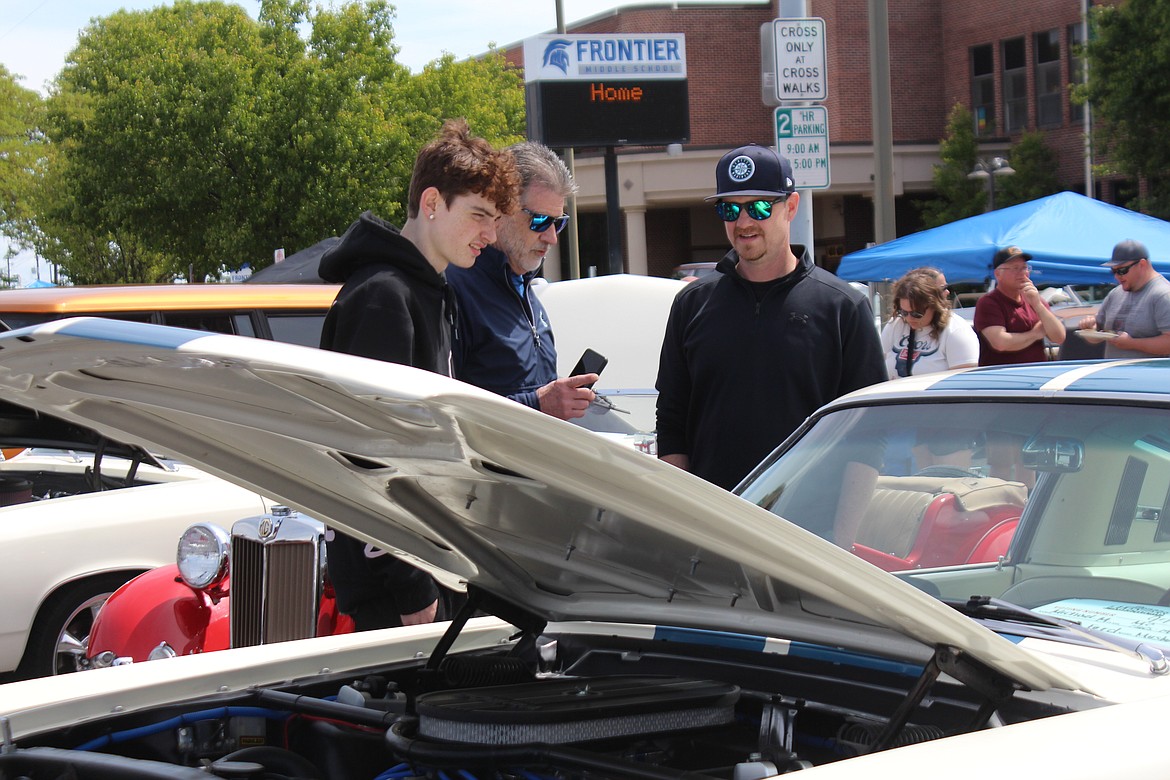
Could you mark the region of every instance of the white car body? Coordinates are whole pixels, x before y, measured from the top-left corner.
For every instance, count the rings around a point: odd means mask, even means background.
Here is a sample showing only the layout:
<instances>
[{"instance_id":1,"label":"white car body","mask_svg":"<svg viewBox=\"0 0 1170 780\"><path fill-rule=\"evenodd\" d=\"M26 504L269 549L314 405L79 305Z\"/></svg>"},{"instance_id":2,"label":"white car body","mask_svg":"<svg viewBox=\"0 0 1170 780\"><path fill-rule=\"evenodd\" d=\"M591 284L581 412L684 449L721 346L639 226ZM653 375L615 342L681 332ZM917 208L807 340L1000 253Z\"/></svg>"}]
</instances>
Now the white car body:
<instances>
[{"instance_id":1,"label":"white car body","mask_svg":"<svg viewBox=\"0 0 1170 780\"><path fill-rule=\"evenodd\" d=\"M675 296L687 283L680 280L624 274L561 281L534 288L549 314L556 341L559 374L567 377L585 349L593 349L609 359L594 389L626 414L618 414L637 431L647 433L655 430L658 363L668 315Z\"/></svg>"},{"instance_id":2,"label":"white car body","mask_svg":"<svg viewBox=\"0 0 1170 780\"><path fill-rule=\"evenodd\" d=\"M142 572L173 561L177 536L192 523L206 521L226 524L267 511L270 504L256 494L182 464L166 463L166 469L141 464L136 478L153 484L48 498L36 496L31 500L0 507L0 548L8 551L0 576L0 672L15 672L24 660L28 673L44 673L48 658L26 658L35 631L48 631L55 639L66 623L46 625L51 609L65 597L67 614ZM0 463L0 478L32 472L57 474L61 479L80 479L83 472L93 467L93 455L75 452L32 449ZM129 461L106 456L102 474L115 479L124 477ZM85 653L80 644L73 650L79 659ZM62 664L69 649L61 647Z\"/></svg>"},{"instance_id":3,"label":"white car body","mask_svg":"<svg viewBox=\"0 0 1170 780\"><path fill-rule=\"evenodd\" d=\"M472 387L409 368L295 347L132 324L71 320L1 337L0 388L14 400L98 429L111 438L166 452L389 549L427 569L452 574L466 582L474 603L507 616L433 625L259 646L12 684L0 689L0 771L10 768L36 780L69 765L84 780L91 758L139 769L117 745L146 726L161 728L159 745L174 745L169 726L176 714L255 705L342 718L325 693L376 672L408 687L404 706L449 712L441 696L458 695L476 718L488 700L537 715L523 729L552 727L543 700L515 699L519 689L546 691L569 709L564 729L593 728L591 700L612 708L605 682L635 676L646 699L618 720L642 729L645 711L684 683L734 689L747 714L760 710L772 725L726 721L695 756L681 751L666 731L613 752L523 743L507 755L502 766L537 764L564 776L677 777L699 771L703 750L734 752L735 777L762 777L779 772L737 741L757 736L779 755L796 715L872 725L881 748L920 718L941 729L930 742L833 760L804 770L832 778L948 771L956 776L1050 771L1057 750L1083 754L1060 764L1064 778L1100 777L1106 766L1129 777L1165 777L1170 757L1143 747L1151 712L1170 705L1170 677L1147 659L1105 648L1037 638L1010 641L908 584L766 510L665 464ZM440 715L421 713L419 723L396 710L354 705L345 716L363 715L408 766L445 760L494 761L481 741L410 736ZM451 661L541 661L543 673L522 685L445 689L433 675ZM794 744L784 766L803 769L802 753L819 749ZM244 760L226 749L209 758L212 775L216 760ZM203 777L175 761L172 777ZM653 763L658 750L687 764ZM916 678L929 685L930 697L918 700ZM355 760L347 740L335 760ZM1098 749L1138 737L1131 749ZM721 756L718 772L703 777L732 777ZM690 715L673 729L697 728Z\"/></svg>"}]
</instances>

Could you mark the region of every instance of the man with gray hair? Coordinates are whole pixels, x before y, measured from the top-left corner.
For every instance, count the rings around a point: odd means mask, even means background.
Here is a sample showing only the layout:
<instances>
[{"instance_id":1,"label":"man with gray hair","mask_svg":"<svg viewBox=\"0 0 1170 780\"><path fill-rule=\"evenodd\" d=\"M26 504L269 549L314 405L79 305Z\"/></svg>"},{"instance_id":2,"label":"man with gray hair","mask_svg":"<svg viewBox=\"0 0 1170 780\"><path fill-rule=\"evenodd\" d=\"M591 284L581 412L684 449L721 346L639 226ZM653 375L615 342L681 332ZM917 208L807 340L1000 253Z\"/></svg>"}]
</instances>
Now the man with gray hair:
<instances>
[{"instance_id":1,"label":"man with gray hair","mask_svg":"<svg viewBox=\"0 0 1170 780\"><path fill-rule=\"evenodd\" d=\"M452 352L455 377L564 420L584 416L595 395L589 386L599 378L594 374L557 378L557 358L552 331L545 309L530 288L546 256L570 218L564 212L565 201L578 189L568 169L552 150L536 142L524 142L510 147L521 178L520 209L500 219L495 243L485 248L471 268L448 267L447 280L456 295L460 313Z\"/></svg>"}]
</instances>

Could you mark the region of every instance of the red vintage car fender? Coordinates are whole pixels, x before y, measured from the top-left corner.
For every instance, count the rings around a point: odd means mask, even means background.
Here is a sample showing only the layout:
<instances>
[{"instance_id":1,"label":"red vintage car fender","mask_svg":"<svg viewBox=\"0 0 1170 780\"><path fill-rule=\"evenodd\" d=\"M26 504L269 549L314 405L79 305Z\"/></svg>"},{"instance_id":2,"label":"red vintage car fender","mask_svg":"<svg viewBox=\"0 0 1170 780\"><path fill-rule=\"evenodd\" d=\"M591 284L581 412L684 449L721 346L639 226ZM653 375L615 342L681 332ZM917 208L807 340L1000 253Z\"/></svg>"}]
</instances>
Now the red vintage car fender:
<instances>
[{"instance_id":1,"label":"red vintage car fender","mask_svg":"<svg viewBox=\"0 0 1170 780\"><path fill-rule=\"evenodd\" d=\"M189 586L179 577L177 565L168 565L145 573L122 586L107 600L93 626L86 655L91 659L105 652L112 652L116 658L141 662L149 659L150 653L164 643L179 656L224 649L230 646L229 595L230 582L225 581L217 587L216 596ZM353 618L338 611L331 586L327 583L319 608L316 629L319 636L354 632Z\"/></svg>"},{"instance_id":2,"label":"red vintage car fender","mask_svg":"<svg viewBox=\"0 0 1170 780\"><path fill-rule=\"evenodd\" d=\"M227 648L229 644L227 599L213 600L208 593L190 587L180 578L177 565L168 565L147 572L125 584L110 597L102 608L90 634L87 654L90 659L104 652L111 652L118 658L129 658L136 662L147 660L151 652L165 641L179 656Z\"/></svg>"}]
</instances>

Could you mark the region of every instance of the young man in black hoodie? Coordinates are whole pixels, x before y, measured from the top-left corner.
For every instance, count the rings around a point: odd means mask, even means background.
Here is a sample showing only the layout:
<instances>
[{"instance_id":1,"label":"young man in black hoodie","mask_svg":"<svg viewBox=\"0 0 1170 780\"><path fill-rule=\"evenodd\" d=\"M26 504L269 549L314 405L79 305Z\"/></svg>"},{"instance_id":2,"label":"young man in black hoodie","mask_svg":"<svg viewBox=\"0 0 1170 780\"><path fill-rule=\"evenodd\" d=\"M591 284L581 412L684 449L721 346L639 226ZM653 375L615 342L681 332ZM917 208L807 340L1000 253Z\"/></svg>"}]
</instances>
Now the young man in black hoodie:
<instances>
[{"instance_id":1,"label":"young man in black hoodie","mask_svg":"<svg viewBox=\"0 0 1170 780\"><path fill-rule=\"evenodd\" d=\"M415 162L408 197L408 217L401 230L367 211L347 229L340 242L323 254L318 274L326 281L344 283L324 322L320 348L412 366L451 376L451 329L456 320L455 305L444 275L448 265L470 267L482 250L495 240L498 221L516 207L519 179L511 156L472 136L464 120L448 120L435 140L423 147ZM329 570L341 611L354 617L357 630L426 623L445 616L438 613L440 589L428 574L395 557L351 537L330 531L327 537Z\"/></svg>"}]
</instances>

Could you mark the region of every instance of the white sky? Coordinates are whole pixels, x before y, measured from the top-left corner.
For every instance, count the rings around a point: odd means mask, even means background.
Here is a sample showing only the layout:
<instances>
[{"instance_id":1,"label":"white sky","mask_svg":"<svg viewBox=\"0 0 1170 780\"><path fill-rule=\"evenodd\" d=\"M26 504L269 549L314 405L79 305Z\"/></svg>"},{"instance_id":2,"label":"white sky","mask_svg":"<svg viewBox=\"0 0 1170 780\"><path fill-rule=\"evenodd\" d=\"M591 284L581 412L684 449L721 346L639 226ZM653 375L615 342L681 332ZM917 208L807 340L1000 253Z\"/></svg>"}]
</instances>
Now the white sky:
<instances>
[{"instance_id":1,"label":"white sky","mask_svg":"<svg viewBox=\"0 0 1170 780\"><path fill-rule=\"evenodd\" d=\"M400 46L399 61L416 71L448 51L460 59L487 51L489 44L508 46L532 35L555 31L557 0L397 0L394 25L396 43ZM69 52L75 47L80 31L95 17L103 17L123 8L131 10L144 9L167 4L153 0L0 0L0 62L27 87L45 93L44 85L59 73ZM614 8L648 4L636 0L560 0L567 25ZM27 284L37 278L34 258L28 253L10 261L12 272L21 274L21 284ZM255 16L260 8L259 0L243 0L237 3ZM4 262L6 243L0 237L0 263ZM41 278L47 280L50 273L43 262L40 269ZM317 4L329 5L328 0L317 0Z\"/></svg>"}]
</instances>

